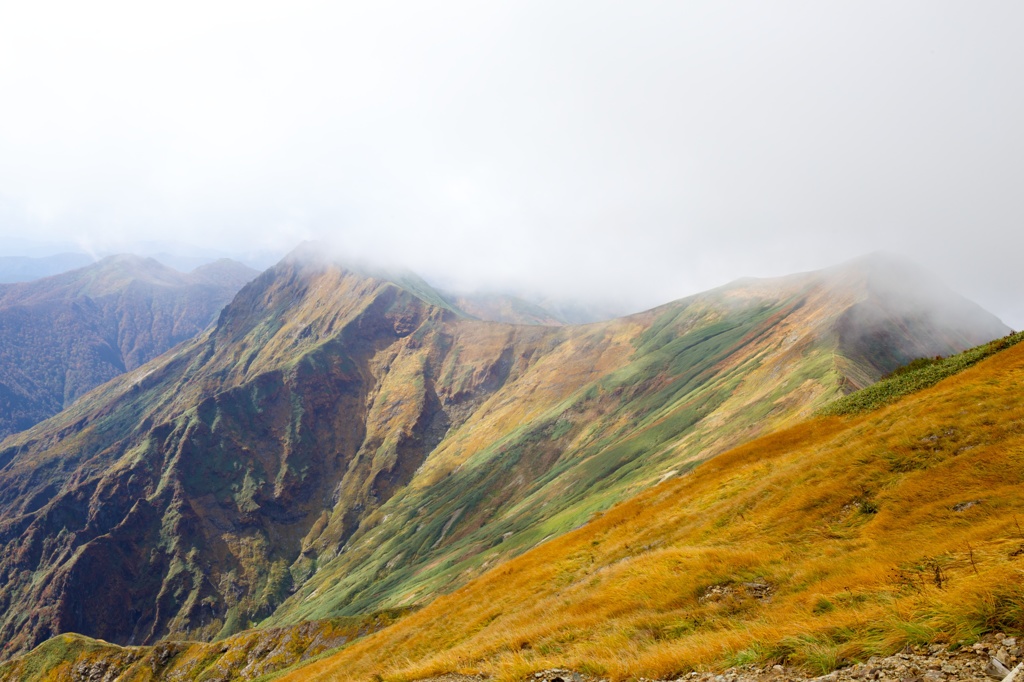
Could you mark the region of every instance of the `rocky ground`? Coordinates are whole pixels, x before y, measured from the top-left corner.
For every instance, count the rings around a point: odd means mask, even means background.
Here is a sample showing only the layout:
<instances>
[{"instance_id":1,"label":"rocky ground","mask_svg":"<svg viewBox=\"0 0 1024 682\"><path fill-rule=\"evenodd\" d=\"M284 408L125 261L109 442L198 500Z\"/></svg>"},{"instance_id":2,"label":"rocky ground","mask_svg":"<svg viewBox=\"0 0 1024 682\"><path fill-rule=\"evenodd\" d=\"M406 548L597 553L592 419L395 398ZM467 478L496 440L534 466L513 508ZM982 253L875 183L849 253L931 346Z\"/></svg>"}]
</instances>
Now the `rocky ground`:
<instances>
[{"instance_id":1,"label":"rocky ground","mask_svg":"<svg viewBox=\"0 0 1024 682\"><path fill-rule=\"evenodd\" d=\"M815 676L804 671L779 665L757 666L745 666L720 672L694 672L676 678L675 682L781 682L798 681L831 682L866 682L874 680L900 682L942 682L965 681L991 682L1004 679L1024 658L1024 651L1016 638L993 632L975 644L950 651L943 645L913 648L885 658L874 657L865 662L837 670L823 676ZM598 678L562 669L552 669L538 672L523 679L522 682L605 682ZM478 676L446 675L432 679L427 682L479 682L487 678ZM1024 682L1024 671L1018 670L1012 682ZM667 680L651 680L639 677L639 682L670 682Z\"/></svg>"}]
</instances>

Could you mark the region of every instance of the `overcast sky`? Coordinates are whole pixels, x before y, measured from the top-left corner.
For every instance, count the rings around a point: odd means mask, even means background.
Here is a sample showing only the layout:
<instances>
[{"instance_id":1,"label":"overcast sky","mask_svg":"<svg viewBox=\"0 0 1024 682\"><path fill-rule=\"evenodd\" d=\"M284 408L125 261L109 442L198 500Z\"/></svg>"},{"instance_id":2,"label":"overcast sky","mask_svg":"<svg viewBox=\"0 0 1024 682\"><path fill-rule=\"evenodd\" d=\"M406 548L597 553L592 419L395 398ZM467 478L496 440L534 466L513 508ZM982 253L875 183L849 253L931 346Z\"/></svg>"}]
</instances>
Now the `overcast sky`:
<instances>
[{"instance_id":1,"label":"overcast sky","mask_svg":"<svg viewBox=\"0 0 1024 682\"><path fill-rule=\"evenodd\" d=\"M328 239L352 255L403 264L452 286L533 287L572 296L621 296L637 307L660 303L746 275L765 276L823 267L879 248L909 255L1016 327L1024 326L1024 13L1023 2L599 2L203 2L4 2L0 11L0 248L13 255L31 239L109 252L142 240L171 240L234 253L289 249L304 238Z\"/></svg>"}]
</instances>

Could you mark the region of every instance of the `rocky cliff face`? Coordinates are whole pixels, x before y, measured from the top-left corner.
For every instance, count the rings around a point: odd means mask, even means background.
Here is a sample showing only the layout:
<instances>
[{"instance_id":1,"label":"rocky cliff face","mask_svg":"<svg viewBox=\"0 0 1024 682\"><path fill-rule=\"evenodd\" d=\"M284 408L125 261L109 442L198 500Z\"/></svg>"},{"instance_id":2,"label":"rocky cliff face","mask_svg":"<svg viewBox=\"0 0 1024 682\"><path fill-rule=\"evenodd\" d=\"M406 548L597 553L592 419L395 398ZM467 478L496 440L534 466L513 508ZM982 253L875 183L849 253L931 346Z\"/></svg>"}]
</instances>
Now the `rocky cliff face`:
<instances>
[{"instance_id":1,"label":"rocky cliff face","mask_svg":"<svg viewBox=\"0 0 1024 682\"><path fill-rule=\"evenodd\" d=\"M764 430L787 423L906 356L921 333L943 340L950 352L986 339L998 323L927 328L896 320L883 349L846 345L842 317L866 297L864 286L815 273L779 281L741 283L628 318L579 327L514 326L468 319L428 292L357 273L300 252L244 286L210 331L165 356L118 377L55 417L0 444L0 634L7 655L69 630L121 644L151 643L168 636L208 639L264 622L284 623L416 603L583 521L595 511Z\"/></svg>"},{"instance_id":2,"label":"rocky cliff face","mask_svg":"<svg viewBox=\"0 0 1024 682\"><path fill-rule=\"evenodd\" d=\"M25 283L0 285L0 436L25 429L65 408L93 388L122 373L135 368L203 330L240 288L257 273L233 261L218 261L184 275L153 260L130 256L112 256L92 265L63 274Z\"/></svg>"}]
</instances>

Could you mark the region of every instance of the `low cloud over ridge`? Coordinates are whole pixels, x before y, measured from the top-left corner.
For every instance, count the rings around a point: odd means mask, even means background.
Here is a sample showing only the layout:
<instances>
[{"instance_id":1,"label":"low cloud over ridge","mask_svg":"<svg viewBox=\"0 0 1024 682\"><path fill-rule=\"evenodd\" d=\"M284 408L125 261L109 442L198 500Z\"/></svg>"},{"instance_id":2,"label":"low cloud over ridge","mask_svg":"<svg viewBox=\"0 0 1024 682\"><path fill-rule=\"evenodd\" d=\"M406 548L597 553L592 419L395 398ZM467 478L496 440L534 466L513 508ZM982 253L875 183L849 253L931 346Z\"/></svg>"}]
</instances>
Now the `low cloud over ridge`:
<instances>
[{"instance_id":1,"label":"low cloud over ridge","mask_svg":"<svg viewBox=\"0 0 1024 682\"><path fill-rule=\"evenodd\" d=\"M570 297L617 297L636 309L746 276L768 276L821 267L877 248L907 254L1016 327L1024 326L1024 275L1016 260L1023 250L1024 96L1016 83L1024 65L1024 7L1005 1L974 7L947 2L793 4L525 3L503 6L464 2L355 4L183 3L157 10L111 1L83 8L70 3L39 3L3 9L0 28L0 247L26 236L108 252L141 239L175 239L233 253L254 249L285 251L306 237L326 240L354 256L406 266L454 288L537 288Z\"/></svg>"}]
</instances>

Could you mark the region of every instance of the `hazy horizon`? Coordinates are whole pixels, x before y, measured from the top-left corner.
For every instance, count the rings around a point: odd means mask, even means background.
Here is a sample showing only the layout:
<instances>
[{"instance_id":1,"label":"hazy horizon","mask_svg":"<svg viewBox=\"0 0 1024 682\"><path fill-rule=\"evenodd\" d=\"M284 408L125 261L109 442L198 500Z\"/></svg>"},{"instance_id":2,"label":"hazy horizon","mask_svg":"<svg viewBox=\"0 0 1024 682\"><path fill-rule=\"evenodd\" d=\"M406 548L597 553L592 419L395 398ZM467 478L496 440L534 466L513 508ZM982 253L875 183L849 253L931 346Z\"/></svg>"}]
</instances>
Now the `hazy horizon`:
<instances>
[{"instance_id":1,"label":"hazy horizon","mask_svg":"<svg viewBox=\"0 0 1024 682\"><path fill-rule=\"evenodd\" d=\"M584 323L634 314L723 286L761 279L783 278L817 272L824 273L868 259L888 270L889 275L874 269L874 282L888 289L899 298L903 287L913 285L919 297L925 295L922 285L935 291L921 300L930 299L931 310L944 308L943 298L950 293L940 274L925 268L905 255L882 251L876 251L846 258L841 261L823 264L808 271L790 272L764 277L742 276L701 289L664 299L650 297L580 296L565 295L526 283L521 286L492 286L485 282L477 284L445 281L443 277L423 277L428 284L447 296L517 296L573 323ZM60 262L60 256L78 255L91 257L90 264L105 258L126 253L153 258L162 264L185 273L221 258L232 258L252 268L254 273L261 272L295 253L324 256L344 267L349 267L371 275L401 279L405 274L422 275L397 263L386 263L365 258L352 258L322 242L305 241L286 253L274 256L264 252L257 258L248 258L242 253L235 254L192 248L183 244L164 243L136 245L134 250L107 253L59 252L54 254ZM10 258L0 257L0 282L27 281L32 278L4 279L8 272L19 272L19 267L8 271ZM61 266L46 274L54 274L85 266L87 262ZM947 306L949 311L963 310L962 302L952 295ZM32 253L47 253L47 248L37 244ZM13 257L43 260L48 256L33 255ZM894 273L900 278L899 282L884 283Z\"/></svg>"},{"instance_id":2,"label":"hazy horizon","mask_svg":"<svg viewBox=\"0 0 1024 682\"><path fill-rule=\"evenodd\" d=\"M208 254L267 259L312 238L355 257L411 269L440 286L464 290L533 291L642 309L748 276L766 277L819 269L877 250L902 254L1016 328L1024 327L1024 270L1017 261L1024 248L1024 95L1017 81L1024 68L1024 6L1014 2L798 3L520 3L505 5L464 2L375 4L188 2L153 9L122 1L88 4L40 2L0 9L0 255L71 248L89 253L138 251L140 244L177 244Z\"/></svg>"}]
</instances>

